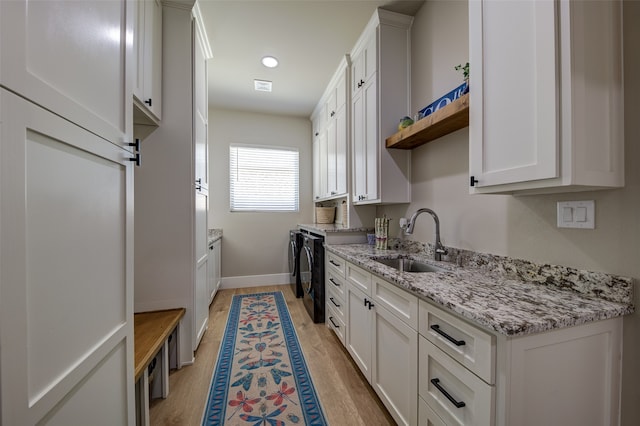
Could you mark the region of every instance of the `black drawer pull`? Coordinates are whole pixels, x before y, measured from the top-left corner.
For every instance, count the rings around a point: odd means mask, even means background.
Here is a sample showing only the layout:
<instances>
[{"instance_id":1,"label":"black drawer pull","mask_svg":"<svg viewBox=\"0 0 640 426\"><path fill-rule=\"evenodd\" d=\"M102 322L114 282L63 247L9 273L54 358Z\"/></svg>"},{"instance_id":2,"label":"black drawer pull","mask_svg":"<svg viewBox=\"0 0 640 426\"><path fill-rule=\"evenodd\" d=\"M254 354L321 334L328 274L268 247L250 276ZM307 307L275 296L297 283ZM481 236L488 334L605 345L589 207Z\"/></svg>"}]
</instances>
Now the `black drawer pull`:
<instances>
[{"instance_id":1,"label":"black drawer pull","mask_svg":"<svg viewBox=\"0 0 640 426\"><path fill-rule=\"evenodd\" d=\"M333 265L337 267L338 267L342 266L340 264L335 262L332 260L328 261Z\"/></svg>"},{"instance_id":2,"label":"black drawer pull","mask_svg":"<svg viewBox=\"0 0 640 426\"><path fill-rule=\"evenodd\" d=\"M334 281L333 278L331 278L328 280L336 286L339 287L340 285L340 284Z\"/></svg>"},{"instance_id":3,"label":"black drawer pull","mask_svg":"<svg viewBox=\"0 0 640 426\"><path fill-rule=\"evenodd\" d=\"M465 345L465 341L463 340L457 340L447 334L440 329L439 325L435 324L435 325L430 326L430 328L457 346L461 346Z\"/></svg>"},{"instance_id":4,"label":"black drawer pull","mask_svg":"<svg viewBox=\"0 0 640 426\"><path fill-rule=\"evenodd\" d=\"M338 325L333 321L333 317L329 317L329 319L332 324L335 328L339 328L341 327Z\"/></svg>"},{"instance_id":5,"label":"black drawer pull","mask_svg":"<svg viewBox=\"0 0 640 426\"><path fill-rule=\"evenodd\" d=\"M338 304L334 301L333 297L330 297L331 302L337 307L338 307L342 306Z\"/></svg>"},{"instance_id":6,"label":"black drawer pull","mask_svg":"<svg viewBox=\"0 0 640 426\"><path fill-rule=\"evenodd\" d=\"M448 400L457 408L461 408L466 406L465 402L461 401L459 402L454 399L439 383L441 381L437 378L435 378L430 380L430 381Z\"/></svg>"}]
</instances>

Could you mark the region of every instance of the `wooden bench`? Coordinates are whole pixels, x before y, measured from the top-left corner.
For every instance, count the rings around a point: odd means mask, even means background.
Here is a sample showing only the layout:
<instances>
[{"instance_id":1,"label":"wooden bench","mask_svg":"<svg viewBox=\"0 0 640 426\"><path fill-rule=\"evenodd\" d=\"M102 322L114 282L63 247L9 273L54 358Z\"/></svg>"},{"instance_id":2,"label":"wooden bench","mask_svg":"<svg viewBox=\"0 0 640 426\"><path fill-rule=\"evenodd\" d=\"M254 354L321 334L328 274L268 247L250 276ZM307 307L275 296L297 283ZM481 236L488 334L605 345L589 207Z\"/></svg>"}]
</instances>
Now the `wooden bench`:
<instances>
[{"instance_id":1,"label":"wooden bench","mask_svg":"<svg viewBox=\"0 0 640 426\"><path fill-rule=\"evenodd\" d=\"M136 419L139 425L149 425L149 383L148 366L160 351L161 359L159 370L162 387L162 398L167 398L169 390L169 356L168 339L186 312L184 308L140 313L134 314L134 356L136 391ZM176 345L177 358L179 361L179 350L180 344L178 331Z\"/></svg>"}]
</instances>

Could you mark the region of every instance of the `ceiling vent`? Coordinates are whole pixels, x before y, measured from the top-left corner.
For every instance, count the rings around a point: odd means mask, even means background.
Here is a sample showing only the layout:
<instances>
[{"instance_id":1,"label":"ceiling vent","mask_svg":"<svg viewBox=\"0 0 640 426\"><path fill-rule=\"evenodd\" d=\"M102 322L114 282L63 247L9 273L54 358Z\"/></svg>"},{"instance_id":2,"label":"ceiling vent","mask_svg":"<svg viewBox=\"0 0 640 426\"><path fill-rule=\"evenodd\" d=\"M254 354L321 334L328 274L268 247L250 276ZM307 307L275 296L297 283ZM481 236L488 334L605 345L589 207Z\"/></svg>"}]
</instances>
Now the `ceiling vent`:
<instances>
[{"instance_id":1,"label":"ceiling vent","mask_svg":"<svg viewBox=\"0 0 640 426\"><path fill-rule=\"evenodd\" d=\"M256 91L272 92L272 83L271 81L259 80L255 79L257 80L254 80L254 87Z\"/></svg>"}]
</instances>

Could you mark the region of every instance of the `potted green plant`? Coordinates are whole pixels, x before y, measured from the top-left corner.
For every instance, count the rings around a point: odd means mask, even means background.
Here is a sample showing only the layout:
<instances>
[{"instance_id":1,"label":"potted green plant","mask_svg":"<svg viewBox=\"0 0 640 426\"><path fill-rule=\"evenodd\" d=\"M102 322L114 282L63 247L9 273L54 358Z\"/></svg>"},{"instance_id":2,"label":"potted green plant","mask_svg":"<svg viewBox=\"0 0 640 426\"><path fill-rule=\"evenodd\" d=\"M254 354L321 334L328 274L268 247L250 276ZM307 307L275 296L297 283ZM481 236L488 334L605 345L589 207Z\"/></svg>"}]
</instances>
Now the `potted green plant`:
<instances>
[{"instance_id":1,"label":"potted green plant","mask_svg":"<svg viewBox=\"0 0 640 426\"><path fill-rule=\"evenodd\" d=\"M457 71L462 71L463 75L463 78L466 84L466 88L464 89L464 93L467 93L469 89L469 71L470 73L469 66L469 62L466 62L464 65L460 64L453 68Z\"/></svg>"}]
</instances>

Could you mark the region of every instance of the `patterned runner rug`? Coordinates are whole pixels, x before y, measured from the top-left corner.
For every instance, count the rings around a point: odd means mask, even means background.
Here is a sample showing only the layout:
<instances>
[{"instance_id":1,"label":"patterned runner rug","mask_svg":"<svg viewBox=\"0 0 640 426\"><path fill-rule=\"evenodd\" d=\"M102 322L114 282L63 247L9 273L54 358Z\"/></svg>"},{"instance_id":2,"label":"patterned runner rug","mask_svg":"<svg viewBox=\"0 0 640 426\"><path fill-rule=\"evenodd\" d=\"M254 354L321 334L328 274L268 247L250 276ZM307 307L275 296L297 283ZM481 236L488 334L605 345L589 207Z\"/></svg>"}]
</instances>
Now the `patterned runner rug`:
<instances>
[{"instance_id":1,"label":"patterned runner rug","mask_svg":"<svg viewBox=\"0 0 640 426\"><path fill-rule=\"evenodd\" d=\"M232 302L223 339L220 348L202 424L207 426L214 425L270 425L274 426L297 425L321 426L327 423L310 376L285 300L281 292L273 292L234 296Z\"/></svg>"}]
</instances>

